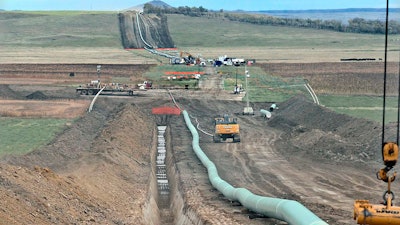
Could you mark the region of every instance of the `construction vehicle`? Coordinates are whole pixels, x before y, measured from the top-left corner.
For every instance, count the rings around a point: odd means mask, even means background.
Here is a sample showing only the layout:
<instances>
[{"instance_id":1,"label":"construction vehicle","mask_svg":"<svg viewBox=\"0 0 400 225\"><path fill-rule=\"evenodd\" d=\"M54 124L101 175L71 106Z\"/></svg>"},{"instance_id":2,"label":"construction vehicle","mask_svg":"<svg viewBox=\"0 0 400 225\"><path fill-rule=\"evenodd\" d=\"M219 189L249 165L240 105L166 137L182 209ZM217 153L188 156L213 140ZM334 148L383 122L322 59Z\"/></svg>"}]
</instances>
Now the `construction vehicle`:
<instances>
[{"instance_id":1,"label":"construction vehicle","mask_svg":"<svg viewBox=\"0 0 400 225\"><path fill-rule=\"evenodd\" d=\"M143 83L138 84L139 89L143 90L147 89L151 89L152 87L152 82L150 81L143 81Z\"/></svg>"},{"instance_id":2,"label":"construction vehicle","mask_svg":"<svg viewBox=\"0 0 400 225\"><path fill-rule=\"evenodd\" d=\"M82 95L95 95L101 91L99 90L102 90L101 94L120 93L126 93L129 95L134 95L134 89L128 85L124 84L114 83L110 83L108 84L100 82L100 80L92 80L91 82L85 85L80 85L77 89L76 87L76 92L80 93Z\"/></svg>"},{"instance_id":3,"label":"construction vehicle","mask_svg":"<svg viewBox=\"0 0 400 225\"><path fill-rule=\"evenodd\" d=\"M217 143L221 142L221 138L225 142L228 138L232 138L232 142L240 142L239 124L237 122L237 118L233 118L231 117L227 114L226 114L222 116L224 117L219 117L215 118L214 122L215 124L215 133L213 137L213 142Z\"/></svg>"},{"instance_id":4,"label":"construction vehicle","mask_svg":"<svg viewBox=\"0 0 400 225\"><path fill-rule=\"evenodd\" d=\"M195 64L195 57L191 56L193 55L187 52L181 51L180 54L180 58L182 58L184 60L185 64L190 65Z\"/></svg>"}]
</instances>

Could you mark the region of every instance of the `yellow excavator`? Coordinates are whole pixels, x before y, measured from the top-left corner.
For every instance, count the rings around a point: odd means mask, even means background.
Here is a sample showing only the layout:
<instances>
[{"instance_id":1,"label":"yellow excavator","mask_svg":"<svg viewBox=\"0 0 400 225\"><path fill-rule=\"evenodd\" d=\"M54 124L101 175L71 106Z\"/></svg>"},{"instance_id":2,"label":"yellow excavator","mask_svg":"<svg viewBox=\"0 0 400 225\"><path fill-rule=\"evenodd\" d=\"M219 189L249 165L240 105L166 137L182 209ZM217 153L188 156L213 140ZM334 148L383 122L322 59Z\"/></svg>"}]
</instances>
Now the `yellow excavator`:
<instances>
[{"instance_id":1,"label":"yellow excavator","mask_svg":"<svg viewBox=\"0 0 400 225\"><path fill-rule=\"evenodd\" d=\"M213 142L217 143L221 142L221 140L225 141L229 138L231 138L233 143L234 142L240 142L239 124L237 122L237 118L233 118L228 115L229 114L225 114L223 117L219 117L215 118L214 122L215 124L215 132L213 138Z\"/></svg>"}]
</instances>

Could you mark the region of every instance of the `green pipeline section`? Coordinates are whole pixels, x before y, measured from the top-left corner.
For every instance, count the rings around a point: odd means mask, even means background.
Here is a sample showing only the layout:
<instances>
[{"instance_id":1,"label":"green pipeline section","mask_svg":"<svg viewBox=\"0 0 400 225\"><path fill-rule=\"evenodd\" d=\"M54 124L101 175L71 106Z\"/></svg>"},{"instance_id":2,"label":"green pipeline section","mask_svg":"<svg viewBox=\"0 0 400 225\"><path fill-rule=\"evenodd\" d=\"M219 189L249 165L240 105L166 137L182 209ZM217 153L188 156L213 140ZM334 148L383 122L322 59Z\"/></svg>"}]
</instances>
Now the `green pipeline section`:
<instances>
[{"instance_id":1,"label":"green pipeline section","mask_svg":"<svg viewBox=\"0 0 400 225\"><path fill-rule=\"evenodd\" d=\"M199 146L199 136L197 131L191 122L188 114L184 109L182 113L184 117L186 124L193 136L192 145L195 153L205 167L207 168L209 179L213 187L219 191L227 198L233 201L238 201L246 208L254 212L273 218L284 221L291 225L329 225L304 206L297 201L282 199L267 197L256 195L244 188L236 188L219 177L215 164L209 159Z\"/></svg>"}]
</instances>

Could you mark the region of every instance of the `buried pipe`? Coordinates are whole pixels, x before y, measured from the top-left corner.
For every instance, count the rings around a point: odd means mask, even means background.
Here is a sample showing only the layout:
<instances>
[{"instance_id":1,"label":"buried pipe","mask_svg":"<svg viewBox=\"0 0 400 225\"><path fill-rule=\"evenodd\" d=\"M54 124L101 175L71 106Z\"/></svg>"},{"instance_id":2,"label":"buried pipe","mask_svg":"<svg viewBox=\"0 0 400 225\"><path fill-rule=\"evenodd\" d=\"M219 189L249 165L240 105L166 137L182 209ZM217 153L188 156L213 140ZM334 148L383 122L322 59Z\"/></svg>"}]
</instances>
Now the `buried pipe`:
<instances>
[{"instance_id":1,"label":"buried pipe","mask_svg":"<svg viewBox=\"0 0 400 225\"><path fill-rule=\"evenodd\" d=\"M282 199L267 197L256 195L244 188L236 188L224 180L219 177L215 164L209 159L199 146L199 136L197 131L191 122L188 114L185 110L182 111L186 124L190 131L193 137L192 146L195 153L202 163L207 169L209 179L213 187L219 191L227 198L233 201L239 201L244 207L262 215L284 221L292 225L329 225L322 220L304 206L297 201Z\"/></svg>"}]
</instances>

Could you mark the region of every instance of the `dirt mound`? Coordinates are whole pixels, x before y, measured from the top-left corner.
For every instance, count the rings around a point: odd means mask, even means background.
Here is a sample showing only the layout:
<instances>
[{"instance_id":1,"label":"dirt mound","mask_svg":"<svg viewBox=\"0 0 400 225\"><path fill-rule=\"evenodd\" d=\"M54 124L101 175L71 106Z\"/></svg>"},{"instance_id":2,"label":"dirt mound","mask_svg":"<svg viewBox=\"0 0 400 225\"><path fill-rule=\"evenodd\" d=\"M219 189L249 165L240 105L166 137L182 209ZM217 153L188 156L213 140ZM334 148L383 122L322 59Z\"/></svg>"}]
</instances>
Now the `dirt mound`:
<instances>
[{"instance_id":1,"label":"dirt mound","mask_svg":"<svg viewBox=\"0 0 400 225\"><path fill-rule=\"evenodd\" d=\"M140 48L149 47L148 44L155 48L171 48L175 46L169 32L167 20L166 16L159 17L154 15L146 15L138 14L133 11L127 11L119 14L119 20L122 43L124 48ZM140 30L137 25L139 23ZM146 43L143 42L142 38L143 38Z\"/></svg>"},{"instance_id":2,"label":"dirt mound","mask_svg":"<svg viewBox=\"0 0 400 225\"><path fill-rule=\"evenodd\" d=\"M26 96L26 98L31 99L40 100L44 100L48 99L48 95L47 97L43 92L39 91L36 91Z\"/></svg>"},{"instance_id":3,"label":"dirt mound","mask_svg":"<svg viewBox=\"0 0 400 225\"><path fill-rule=\"evenodd\" d=\"M5 202L0 209L1 224L106 224L148 224L141 211L147 209L146 206L150 169L149 149L153 146L155 124L150 122L148 115L140 111L135 105L127 104L111 104L107 100L103 100L93 112L85 116L65 130L62 134L46 147L23 156L6 157L0 164L0 197ZM21 214L16 216L16 211Z\"/></svg>"},{"instance_id":4,"label":"dirt mound","mask_svg":"<svg viewBox=\"0 0 400 225\"><path fill-rule=\"evenodd\" d=\"M281 104L279 109L269 122L269 126L276 128L284 132L284 144L282 141L281 146L286 148L288 153L311 154L320 158L337 161L348 160L377 160L381 157L378 150L381 142L381 125L375 122L351 117L343 114L339 114L328 109L316 105L308 100L303 96L297 96ZM288 148L289 143L291 147Z\"/></svg>"},{"instance_id":5,"label":"dirt mound","mask_svg":"<svg viewBox=\"0 0 400 225\"><path fill-rule=\"evenodd\" d=\"M11 99L20 100L25 99L24 97L13 90L8 86L10 85L0 84L0 98L3 99Z\"/></svg>"}]
</instances>

